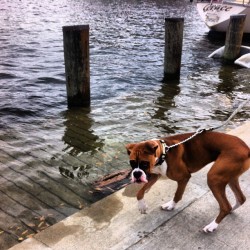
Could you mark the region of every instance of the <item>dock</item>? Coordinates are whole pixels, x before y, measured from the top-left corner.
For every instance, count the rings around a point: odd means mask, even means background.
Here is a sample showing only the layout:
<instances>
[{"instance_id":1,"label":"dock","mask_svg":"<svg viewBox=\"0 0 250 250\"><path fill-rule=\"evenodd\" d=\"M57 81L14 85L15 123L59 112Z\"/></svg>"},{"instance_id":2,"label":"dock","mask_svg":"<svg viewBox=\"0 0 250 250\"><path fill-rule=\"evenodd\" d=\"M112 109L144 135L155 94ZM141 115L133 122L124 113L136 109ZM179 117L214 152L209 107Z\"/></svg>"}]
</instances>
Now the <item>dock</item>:
<instances>
[{"instance_id":1,"label":"dock","mask_svg":"<svg viewBox=\"0 0 250 250\"><path fill-rule=\"evenodd\" d=\"M10 250L29 250L34 249L39 250L58 249L62 250L77 249L91 250L122 249L211 249L249 249L250 243L249 235L250 231L249 225L250 223L250 171L243 174L240 180L240 183L247 200L244 205L231 214L227 216L219 226L216 232L210 234L206 234L200 230L216 216L218 209L218 205L206 183L206 174L209 168L209 165L199 172L194 174L189 183L183 199L178 205L175 210L168 212L160 209L160 205L172 198L176 185L173 181L161 178L151 189L147 194L145 198L149 207L148 214L140 214L138 210L135 195L138 185L131 184L79 211L70 216L38 233L31 238L27 239L21 243L14 246ZM247 122L237 128L228 132L241 138L250 146L250 121ZM230 201L234 201L233 196L228 189Z\"/></svg>"},{"instance_id":2,"label":"dock","mask_svg":"<svg viewBox=\"0 0 250 250\"><path fill-rule=\"evenodd\" d=\"M3 130L0 133L0 195L1 199L0 206L0 249L4 250L17 244L28 238L31 238L38 233L51 226L61 221L71 215L87 207L119 189L126 184L126 180L116 185L104 187L95 185L95 182L107 174L106 166L113 172L129 167L125 148L121 145L116 149L97 150L101 143L88 131L83 122L78 130L75 122L73 128L67 125L67 131L65 131L63 140L58 135L48 131L42 138L37 134L37 138L27 138L25 135L13 130L9 133ZM78 140L80 132L85 137L84 141ZM89 152L81 152L84 146L88 148ZM65 141L70 141L70 144L65 144ZM67 145L74 145L71 148ZM34 134L39 132L34 131Z\"/></svg>"}]
</instances>

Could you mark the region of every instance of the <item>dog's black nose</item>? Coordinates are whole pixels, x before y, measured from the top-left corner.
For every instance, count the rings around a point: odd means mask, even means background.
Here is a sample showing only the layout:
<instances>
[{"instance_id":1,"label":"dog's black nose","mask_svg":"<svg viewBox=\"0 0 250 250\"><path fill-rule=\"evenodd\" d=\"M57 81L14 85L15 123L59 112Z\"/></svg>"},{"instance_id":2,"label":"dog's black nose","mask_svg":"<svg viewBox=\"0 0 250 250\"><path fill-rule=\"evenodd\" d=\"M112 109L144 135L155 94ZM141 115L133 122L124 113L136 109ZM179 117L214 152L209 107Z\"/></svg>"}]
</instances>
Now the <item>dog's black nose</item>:
<instances>
[{"instance_id":1,"label":"dog's black nose","mask_svg":"<svg viewBox=\"0 0 250 250\"><path fill-rule=\"evenodd\" d=\"M136 179L138 179L142 176L142 172L140 171L134 171L134 173L133 174Z\"/></svg>"}]
</instances>

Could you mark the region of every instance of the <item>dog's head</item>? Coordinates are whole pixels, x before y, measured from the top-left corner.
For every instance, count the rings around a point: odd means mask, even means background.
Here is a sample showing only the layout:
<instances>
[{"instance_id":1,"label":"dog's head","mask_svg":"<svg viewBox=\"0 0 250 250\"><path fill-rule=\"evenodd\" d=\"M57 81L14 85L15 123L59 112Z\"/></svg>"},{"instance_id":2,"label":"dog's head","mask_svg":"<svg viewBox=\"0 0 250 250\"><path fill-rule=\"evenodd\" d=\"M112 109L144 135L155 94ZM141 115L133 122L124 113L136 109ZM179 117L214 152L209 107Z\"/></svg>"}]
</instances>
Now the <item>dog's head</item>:
<instances>
[{"instance_id":1,"label":"dog's head","mask_svg":"<svg viewBox=\"0 0 250 250\"><path fill-rule=\"evenodd\" d=\"M129 156L130 162L131 168L132 166L131 181L134 182L139 183L143 182L146 183L148 182L147 177L151 174L158 159L157 155L159 155L159 145L157 141L151 140L149 141L145 141L143 142L130 144L126 145L126 148Z\"/></svg>"}]
</instances>

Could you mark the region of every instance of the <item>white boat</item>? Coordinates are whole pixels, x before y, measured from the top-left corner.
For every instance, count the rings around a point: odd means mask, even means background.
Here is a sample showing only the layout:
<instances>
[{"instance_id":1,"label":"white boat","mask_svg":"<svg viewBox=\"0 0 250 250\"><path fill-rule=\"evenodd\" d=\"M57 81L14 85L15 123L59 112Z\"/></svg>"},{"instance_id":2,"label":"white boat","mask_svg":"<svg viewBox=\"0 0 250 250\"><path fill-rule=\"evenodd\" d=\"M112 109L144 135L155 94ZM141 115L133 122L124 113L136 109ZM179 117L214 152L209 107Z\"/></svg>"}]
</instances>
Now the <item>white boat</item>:
<instances>
[{"instance_id":1,"label":"white boat","mask_svg":"<svg viewBox=\"0 0 250 250\"><path fill-rule=\"evenodd\" d=\"M209 1L205 0L198 0L197 3L197 8L198 12L202 19L208 27L210 30L222 32L226 32L229 24L230 18L231 15L246 14L246 18L244 28L244 33L250 33L250 0L213 0Z\"/></svg>"},{"instance_id":2,"label":"white boat","mask_svg":"<svg viewBox=\"0 0 250 250\"><path fill-rule=\"evenodd\" d=\"M238 59L233 62L238 65L246 68L250 68L250 47L246 46L241 46L240 51L240 53ZM214 58L222 58L224 52L225 46L222 47L216 50L207 57Z\"/></svg>"}]
</instances>

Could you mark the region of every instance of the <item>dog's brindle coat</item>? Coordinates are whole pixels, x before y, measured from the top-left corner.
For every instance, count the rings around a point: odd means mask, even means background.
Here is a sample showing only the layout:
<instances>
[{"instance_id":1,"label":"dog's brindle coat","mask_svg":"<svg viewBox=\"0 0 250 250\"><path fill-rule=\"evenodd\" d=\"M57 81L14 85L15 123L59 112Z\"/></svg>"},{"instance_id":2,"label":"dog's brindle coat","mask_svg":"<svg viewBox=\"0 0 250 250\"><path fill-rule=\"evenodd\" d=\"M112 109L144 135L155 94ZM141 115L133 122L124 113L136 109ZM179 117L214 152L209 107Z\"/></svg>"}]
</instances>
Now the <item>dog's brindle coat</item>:
<instances>
[{"instance_id":1,"label":"dog's brindle coat","mask_svg":"<svg viewBox=\"0 0 250 250\"><path fill-rule=\"evenodd\" d=\"M246 199L240 188L238 177L250 167L250 149L242 140L234 136L222 133L210 131L205 131L188 141L170 149L166 154L166 158L161 167L165 168L166 176L178 183L176 192L172 201L162 205L162 209L167 210L172 210L176 203L180 201L184 192L186 186L191 176L191 174L199 170L209 163L214 162L207 176L207 181L208 185L219 204L220 211L216 219L202 229L206 232L211 232L215 230L224 217L244 203ZM156 165L162 155L164 146L160 140L151 140L138 143L129 144L126 146L129 156L131 165L134 170L132 173L132 180L135 182L146 182L137 194L137 198L140 211L145 214L147 208L143 198L145 191L151 187L157 180L160 175L155 171ZM161 139L169 146L176 144L192 136L192 133L169 136ZM227 198L225 190L228 183L236 198L236 203L232 208Z\"/></svg>"}]
</instances>

